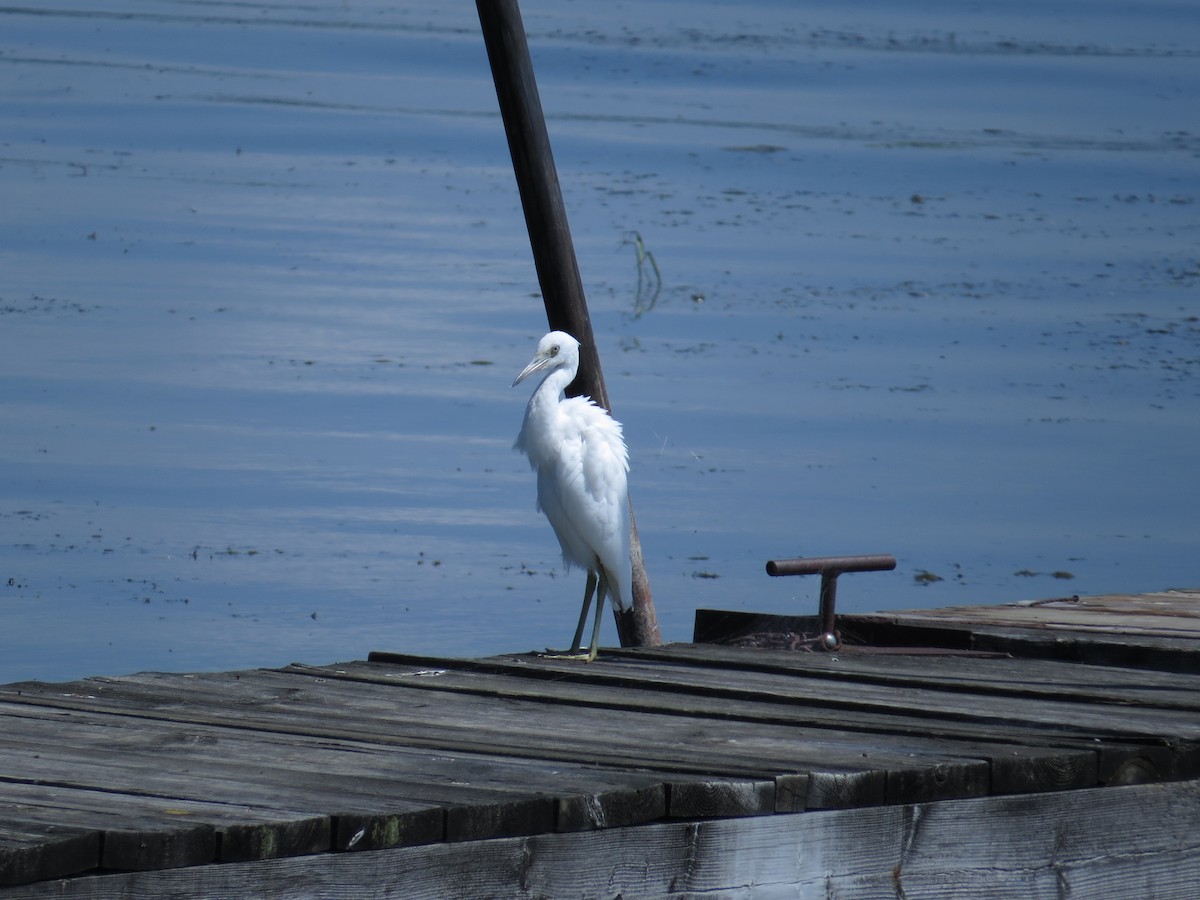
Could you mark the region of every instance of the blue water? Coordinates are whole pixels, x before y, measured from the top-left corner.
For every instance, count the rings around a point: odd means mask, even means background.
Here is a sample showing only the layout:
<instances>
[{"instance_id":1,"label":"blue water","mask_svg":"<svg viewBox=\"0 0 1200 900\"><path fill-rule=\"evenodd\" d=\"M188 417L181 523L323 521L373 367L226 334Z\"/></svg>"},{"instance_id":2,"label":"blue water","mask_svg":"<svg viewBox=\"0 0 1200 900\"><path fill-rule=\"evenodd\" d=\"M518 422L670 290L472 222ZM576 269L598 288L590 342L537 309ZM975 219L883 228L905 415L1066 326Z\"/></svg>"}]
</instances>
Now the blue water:
<instances>
[{"instance_id":1,"label":"blue water","mask_svg":"<svg viewBox=\"0 0 1200 900\"><path fill-rule=\"evenodd\" d=\"M527 2L522 5L614 411L627 427L635 509L664 638L688 640L696 607L811 612L817 592L809 579L767 579L765 560L796 555L895 553L896 572L845 577L838 602L848 612L1200 585L1196 446L1200 446L1200 134L1200 13L1190 6L1116 2L868 4ZM371 649L474 656L564 643L574 624L583 577L563 571L551 530L533 509L533 476L511 448L528 391L509 387L546 325L473 4L361 2L304 5L62 0L52 11L0 11L0 618L0 682L155 669L199 670L360 658ZM637 235L660 267L662 291L638 297Z\"/></svg>"}]
</instances>

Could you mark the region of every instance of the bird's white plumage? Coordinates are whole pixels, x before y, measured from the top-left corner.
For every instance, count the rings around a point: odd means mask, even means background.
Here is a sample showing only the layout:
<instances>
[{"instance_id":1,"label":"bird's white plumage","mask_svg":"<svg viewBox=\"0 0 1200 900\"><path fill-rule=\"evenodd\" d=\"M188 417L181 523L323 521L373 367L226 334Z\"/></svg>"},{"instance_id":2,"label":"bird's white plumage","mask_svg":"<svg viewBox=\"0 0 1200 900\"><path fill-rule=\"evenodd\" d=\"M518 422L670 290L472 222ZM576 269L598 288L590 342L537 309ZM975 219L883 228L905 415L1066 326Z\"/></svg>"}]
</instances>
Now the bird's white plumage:
<instances>
[{"instance_id":1,"label":"bird's white plumage","mask_svg":"<svg viewBox=\"0 0 1200 900\"><path fill-rule=\"evenodd\" d=\"M526 454L537 475L538 508L547 516L560 542L565 563L596 573L618 609L629 609L632 599L627 489L628 455L620 424L587 397L565 398L562 393L576 375L579 359L578 342L566 332L552 332L541 338L534 358L516 378L514 385L535 372L547 372L528 404L514 448Z\"/></svg>"}]
</instances>

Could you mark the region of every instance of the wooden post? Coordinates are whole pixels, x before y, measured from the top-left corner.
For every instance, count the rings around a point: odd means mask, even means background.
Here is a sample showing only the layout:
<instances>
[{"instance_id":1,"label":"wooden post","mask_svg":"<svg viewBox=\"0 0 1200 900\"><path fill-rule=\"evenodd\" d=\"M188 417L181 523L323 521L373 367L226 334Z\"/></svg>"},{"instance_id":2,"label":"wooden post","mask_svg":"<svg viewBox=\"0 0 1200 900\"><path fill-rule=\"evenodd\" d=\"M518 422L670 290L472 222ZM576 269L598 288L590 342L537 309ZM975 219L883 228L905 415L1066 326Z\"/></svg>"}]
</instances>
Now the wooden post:
<instances>
[{"instance_id":1,"label":"wooden post","mask_svg":"<svg viewBox=\"0 0 1200 900\"><path fill-rule=\"evenodd\" d=\"M611 412L582 285L517 0L475 0L478 11L509 146L550 329L570 332L580 343L580 372L566 392L571 396L586 394ZM631 530L631 558L633 569L633 610L616 616L621 646L649 646L662 643L631 504L629 511Z\"/></svg>"}]
</instances>

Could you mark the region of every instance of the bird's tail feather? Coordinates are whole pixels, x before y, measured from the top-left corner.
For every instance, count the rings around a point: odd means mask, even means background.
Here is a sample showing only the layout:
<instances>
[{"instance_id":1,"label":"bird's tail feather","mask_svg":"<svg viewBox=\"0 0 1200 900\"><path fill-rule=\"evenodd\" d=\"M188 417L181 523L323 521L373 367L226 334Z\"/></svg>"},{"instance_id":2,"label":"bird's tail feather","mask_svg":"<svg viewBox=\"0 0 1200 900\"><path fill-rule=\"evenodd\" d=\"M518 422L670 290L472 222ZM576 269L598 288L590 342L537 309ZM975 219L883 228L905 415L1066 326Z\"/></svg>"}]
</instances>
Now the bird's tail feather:
<instances>
[{"instance_id":1,"label":"bird's tail feather","mask_svg":"<svg viewBox=\"0 0 1200 900\"><path fill-rule=\"evenodd\" d=\"M633 600L632 593L632 575L631 568L627 562L623 567L623 577L610 571L606 572L607 591L609 598L616 610L624 612L631 609Z\"/></svg>"}]
</instances>

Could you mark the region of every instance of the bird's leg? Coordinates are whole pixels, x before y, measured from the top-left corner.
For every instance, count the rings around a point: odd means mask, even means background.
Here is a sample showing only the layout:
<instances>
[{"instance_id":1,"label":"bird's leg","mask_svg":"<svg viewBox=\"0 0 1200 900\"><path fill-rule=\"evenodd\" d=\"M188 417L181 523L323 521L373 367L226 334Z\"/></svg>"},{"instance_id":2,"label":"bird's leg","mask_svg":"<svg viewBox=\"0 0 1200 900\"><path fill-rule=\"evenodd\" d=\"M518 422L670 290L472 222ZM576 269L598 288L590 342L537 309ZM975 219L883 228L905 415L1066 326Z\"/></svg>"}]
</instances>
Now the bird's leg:
<instances>
[{"instance_id":1,"label":"bird's leg","mask_svg":"<svg viewBox=\"0 0 1200 900\"><path fill-rule=\"evenodd\" d=\"M605 571L602 567L599 573L594 624L589 650L586 658L590 662L596 659L598 651L598 642L605 605L606 595L609 589L608 582Z\"/></svg>"},{"instance_id":2,"label":"bird's leg","mask_svg":"<svg viewBox=\"0 0 1200 900\"><path fill-rule=\"evenodd\" d=\"M585 659L587 655L581 648L582 637L588 612L597 586L597 576L595 570L589 569L587 575L583 605L572 645L569 651L559 652L548 649L545 655L546 658L555 659ZM601 595L598 606L603 607L603 599Z\"/></svg>"},{"instance_id":3,"label":"bird's leg","mask_svg":"<svg viewBox=\"0 0 1200 900\"><path fill-rule=\"evenodd\" d=\"M571 647L570 653L578 653L581 649L581 641L587 616L597 584L597 576L595 571L589 568L587 574L583 604L577 627ZM599 602L603 602L602 595Z\"/></svg>"}]
</instances>

